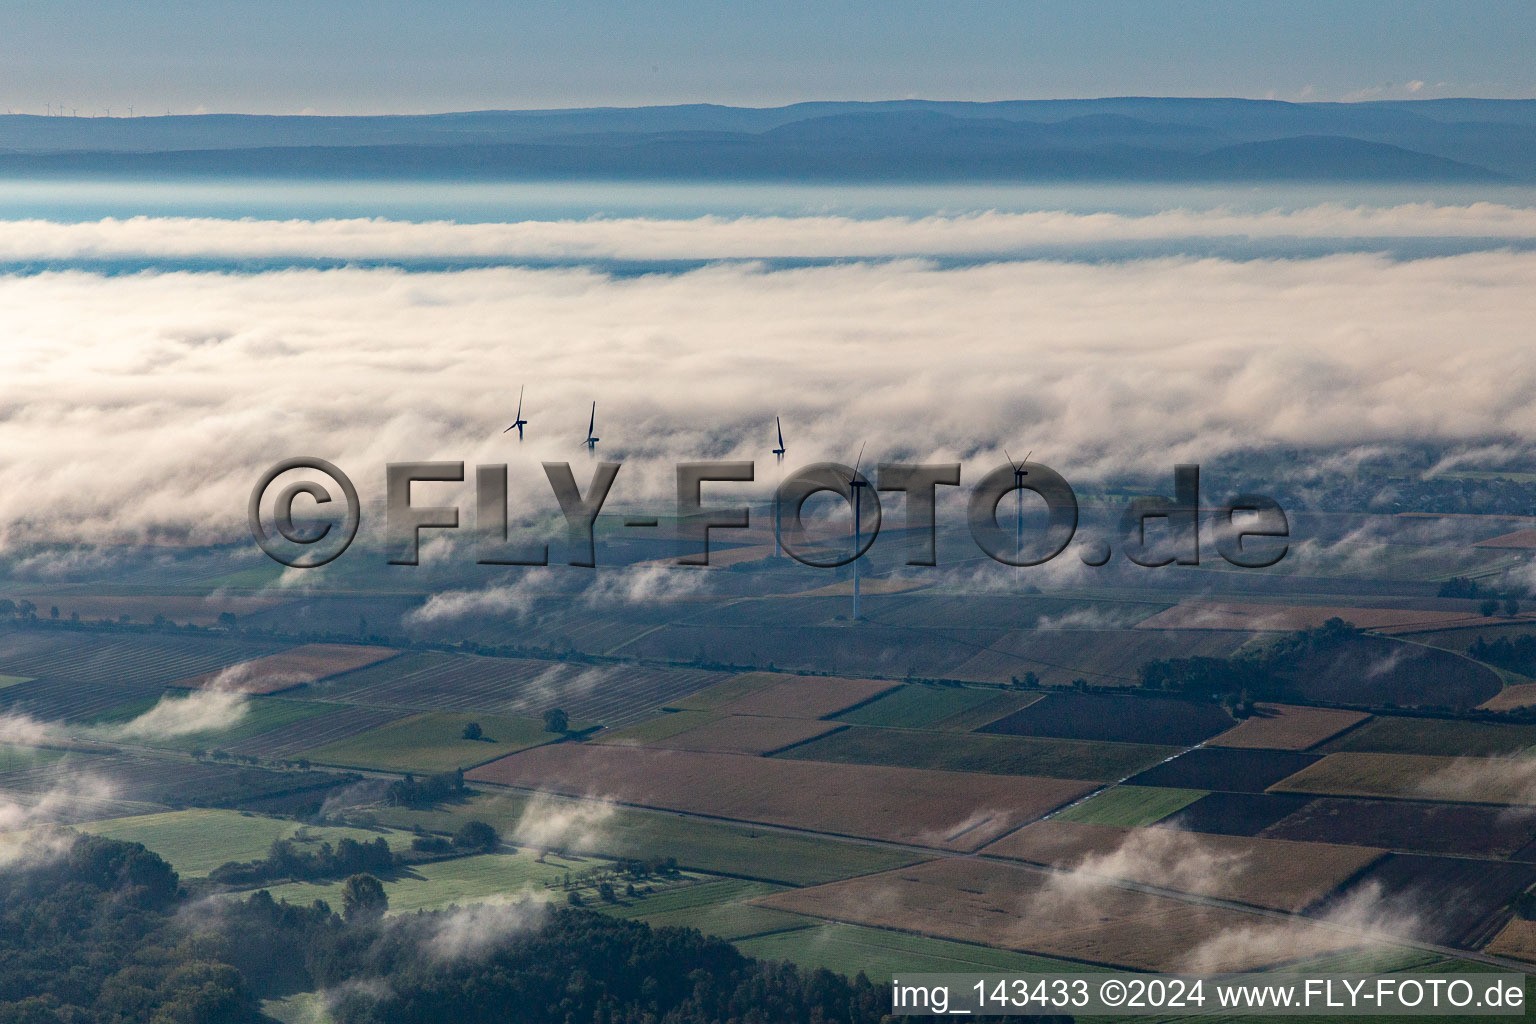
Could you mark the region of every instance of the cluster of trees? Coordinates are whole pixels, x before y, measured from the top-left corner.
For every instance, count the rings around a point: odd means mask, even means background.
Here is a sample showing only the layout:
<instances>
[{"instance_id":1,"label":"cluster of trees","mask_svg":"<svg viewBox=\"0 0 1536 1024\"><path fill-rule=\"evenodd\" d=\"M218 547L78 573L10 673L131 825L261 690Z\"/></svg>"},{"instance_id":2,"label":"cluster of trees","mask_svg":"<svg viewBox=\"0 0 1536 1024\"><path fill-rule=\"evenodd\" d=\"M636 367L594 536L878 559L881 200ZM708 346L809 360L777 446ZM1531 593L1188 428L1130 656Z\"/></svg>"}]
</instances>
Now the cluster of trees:
<instances>
[{"instance_id":1,"label":"cluster of trees","mask_svg":"<svg viewBox=\"0 0 1536 1024\"><path fill-rule=\"evenodd\" d=\"M176 873L162 860L139 845L81 835L59 856L0 870L0 1019L15 1024L125 1024L130 1021L256 1024L259 1018L255 996L238 970L216 950L188 941L175 922L176 911L184 905Z\"/></svg>"},{"instance_id":2,"label":"cluster of trees","mask_svg":"<svg viewBox=\"0 0 1536 1024\"><path fill-rule=\"evenodd\" d=\"M463 796L466 790L462 769L436 774L419 779L410 774L390 784L385 794L385 801L391 805L425 809L441 802L456 800Z\"/></svg>"},{"instance_id":3,"label":"cluster of trees","mask_svg":"<svg viewBox=\"0 0 1536 1024\"><path fill-rule=\"evenodd\" d=\"M1256 699L1277 699L1285 696L1296 671L1308 660L1337 650L1355 639L1359 632L1352 624L1336 617L1328 620L1321 626L1286 635L1262 651L1245 653L1230 657L1196 657L1155 660L1145 663L1140 670L1141 685L1149 689L1223 697L1240 712Z\"/></svg>"},{"instance_id":4,"label":"cluster of trees","mask_svg":"<svg viewBox=\"0 0 1536 1024\"><path fill-rule=\"evenodd\" d=\"M209 873L210 881L236 887L247 887L280 880L321 880L373 873L388 873L403 865L409 859L393 852L383 836L366 843L346 836L334 845L325 841L314 847L293 839L274 840L265 858L244 862L227 862ZM412 842L412 852L438 856L449 853L464 855L495 850L501 840L493 826L481 820L470 820L461 825L451 840L440 836L419 835Z\"/></svg>"},{"instance_id":5,"label":"cluster of trees","mask_svg":"<svg viewBox=\"0 0 1536 1024\"><path fill-rule=\"evenodd\" d=\"M1490 617L1501 611L1505 616L1512 617L1519 613L1520 605L1517 597L1486 586L1475 580L1465 577L1456 577L1441 583L1436 596L1463 599L1480 599L1479 610L1484 617Z\"/></svg>"},{"instance_id":6,"label":"cluster of trees","mask_svg":"<svg viewBox=\"0 0 1536 1024\"><path fill-rule=\"evenodd\" d=\"M281 879L308 880L333 879L364 872L389 871L397 866L399 860L382 837L366 843L348 837L340 840L334 847L327 841L312 849L292 839L278 839L273 842L265 858L246 862L230 862L213 869L208 876L213 882L233 886L250 886Z\"/></svg>"},{"instance_id":7,"label":"cluster of trees","mask_svg":"<svg viewBox=\"0 0 1536 1024\"><path fill-rule=\"evenodd\" d=\"M490 933L467 926L462 912L451 910L385 917L388 900L377 877L355 874L342 885L342 914L320 901L305 908L274 900L266 891L224 905L218 914L197 913L170 866L138 844L85 836L53 860L0 872L0 1020L22 1024L205 1024L259 1024L259 998L288 992L326 990L338 997L332 1013L339 1024L473 1024L514 1019L530 1024L670 1022L674 1024L823 1024L876 1024L890 1011L889 990L870 981L750 959L728 944L690 929L658 928L577 909L550 909ZM458 941L456 955L444 956L444 937Z\"/></svg>"},{"instance_id":8,"label":"cluster of trees","mask_svg":"<svg viewBox=\"0 0 1536 1024\"><path fill-rule=\"evenodd\" d=\"M1491 640L1479 638L1468 647L1468 655L1474 659L1528 676L1536 675L1536 635L1524 635L1516 637L1501 637Z\"/></svg>"}]
</instances>

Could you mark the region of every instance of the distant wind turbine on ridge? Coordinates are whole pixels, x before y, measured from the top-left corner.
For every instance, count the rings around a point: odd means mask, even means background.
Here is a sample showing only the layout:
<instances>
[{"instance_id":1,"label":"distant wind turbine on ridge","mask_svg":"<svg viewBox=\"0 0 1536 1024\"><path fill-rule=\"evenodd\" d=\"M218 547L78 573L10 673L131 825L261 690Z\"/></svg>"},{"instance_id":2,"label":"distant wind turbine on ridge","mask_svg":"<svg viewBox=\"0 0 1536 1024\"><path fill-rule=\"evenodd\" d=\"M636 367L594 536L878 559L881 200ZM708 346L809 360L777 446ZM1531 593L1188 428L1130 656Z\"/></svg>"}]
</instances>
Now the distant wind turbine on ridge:
<instances>
[{"instance_id":1,"label":"distant wind turbine on ridge","mask_svg":"<svg viewBox=\"0 0 1536 1024\"><path fill-rule=\"evenodd\" d=\"M504 431L505 434L515 428L518 431L520 443L523 439L523 428L529 423L522 417L521 410L523 402L523 397L524 387L520 385L519 397L515 422Z\"/></svg>"}]
</instances>

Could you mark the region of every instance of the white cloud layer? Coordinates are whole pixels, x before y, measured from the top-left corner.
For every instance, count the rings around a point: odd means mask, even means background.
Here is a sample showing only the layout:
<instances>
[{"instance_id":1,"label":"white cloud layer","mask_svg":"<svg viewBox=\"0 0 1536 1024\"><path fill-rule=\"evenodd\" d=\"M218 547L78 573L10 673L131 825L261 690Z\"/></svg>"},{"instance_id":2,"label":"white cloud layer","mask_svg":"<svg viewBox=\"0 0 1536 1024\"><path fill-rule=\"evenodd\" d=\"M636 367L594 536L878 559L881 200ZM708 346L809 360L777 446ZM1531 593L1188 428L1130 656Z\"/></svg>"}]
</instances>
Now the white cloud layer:
<instances>
[{"instance_id":1,"label":"white cloud layer","mask_svg":"<svg viewBox=\"0 0 1536 1024\"><path fill-rule=\"evenodd\" d=\"M74 271L0 277L0 545L154 539L242 540L247 494L262 469L289 455L321 455L350 472L366 502L380 500L386 462L439 459L510 463L513 513L546 517L558 511L538 461L571 461L583 489L590 467L581 445L590 401L598 400L599 457L626 459L606 509L675 496L672 463L678 459L757 458L758 483L706 485L706 504L764 500L773 486L772 418L783 415L792 466L827 458L847 461L867 439L867 459L964 460L967 484L1002 461L1002 447L1017 445L1076 480L1132 464L1156 470L1254 445L1358 445L1426 438L1468 443L1492 437L1536 441L1530 325L1536 322L1536 254L1496 251L1402 262L1364 254L1289 260L1148 259L1104 264L1013 260L946 270L917 260L768 271L749 263L622 279L589 269L491 268L439 274L376 269L102 275ZM974 232L1007 214L946 221L603 221L548 225L424 225L194 221L8 225L0 246L36 254L99 232L124 249L213 251L248 232L250 251L270 251L273 231L310 256L327 230L368 240L472 252L474 233L569 232L592 252L638 252L636 237L698 255L713 230L744 251L856 251L837 232L887 233L890 251L938 251L934 234ZM1439 219L1473 233L1536 229L1536 212L1414 206L1384 211L1306 211L1273 217L1338 235L1351 218L1424 232ZM417 503L459 500L466 528L475 516L470 486L420 484ZM524 384L527 442L502 434ZM1055 214L1078 233L1101 221Z\"/></svg>"},{"instance_id":2,"label":"white cloud layer","mask_svg":"<svg viewBox=\"0 0 1536 1024\"><path fill-rule=\"evenodd\" d=\"M1458 238L1525 239L1536 235L1536 209L1485 202L1451 206L1425 202L1379 207L1327 203L1303 208L1252 213L1221 209L1172 209L1151 214L992 211L955 216L855 218L836 216L772 217L701 217L693 219L616 218L498 223L416 222L379 219L279 220L139 217L72 223L32 220L11 222L0 236L0 261L136 258L342 259L677 260L741 258L823 258L1005 254L1035 247L1204 238Z\"/></svg>"}]
</instances>

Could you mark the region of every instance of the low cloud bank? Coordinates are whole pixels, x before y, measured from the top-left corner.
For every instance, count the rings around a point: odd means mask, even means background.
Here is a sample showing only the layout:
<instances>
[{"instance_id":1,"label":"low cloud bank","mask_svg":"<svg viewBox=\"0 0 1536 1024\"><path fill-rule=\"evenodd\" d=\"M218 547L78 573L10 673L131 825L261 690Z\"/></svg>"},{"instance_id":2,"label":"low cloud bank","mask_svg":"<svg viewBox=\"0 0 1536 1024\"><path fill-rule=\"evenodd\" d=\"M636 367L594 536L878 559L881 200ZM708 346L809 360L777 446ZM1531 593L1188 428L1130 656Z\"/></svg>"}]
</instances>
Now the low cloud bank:
<instances>
[{"instance_id":1,"label":"low cloud bank","mask_svg":"<svg viewBox=\"0 0 1536 1024\"><path fill-rule=\"evenodd\" d=\"M1484 202L1456 206L1424 202L1377 207L1328 203L1297 209L1242 212L1225 209L1172 209L1150 214L988 211L954 216L855 218L839 216L706 216L693 219L619 218L498 223L415 222L380 219L276 220L161 217L109 218L94 222L12 221L0 240L0 261L131 258L252 258L589 260L594 259L663 260L1006 255L1028 249L1132 241L1170 241L1199 238L1248 238L1367 239L1418 238L1524 239L1536 235L1536 209Z\"/></svg>"}]
</instances>

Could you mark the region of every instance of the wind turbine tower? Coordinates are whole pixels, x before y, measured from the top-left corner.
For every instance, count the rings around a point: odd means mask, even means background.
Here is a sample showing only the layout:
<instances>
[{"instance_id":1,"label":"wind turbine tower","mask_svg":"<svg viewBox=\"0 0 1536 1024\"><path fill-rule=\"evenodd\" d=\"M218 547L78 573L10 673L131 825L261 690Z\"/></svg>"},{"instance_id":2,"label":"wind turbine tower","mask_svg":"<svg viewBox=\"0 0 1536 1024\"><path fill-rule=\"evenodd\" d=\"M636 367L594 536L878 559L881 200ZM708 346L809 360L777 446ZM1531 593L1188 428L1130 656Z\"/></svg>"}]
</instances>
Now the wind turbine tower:
<instances>
[{"instance_id":1,"label":"wind turbine tower","mask_svg":"<svg viewBox=\"0 0 1536 1024\"><path fill-rule=\"evenodd\" d=\"M1016 509L1016 561L1022 561L1023 511L1024 502L1023 497L1024 489L1023 478L1029 474L1023 467L1032 455L1032 449L1022 462L1014 462L1005 447L1004 451L1012 466L1015 483Z\"/></svg>"},{"instance_id":2,"label":"wind turbine tower","mask_svg":"<svg viewBox=\"0 0 1536 1024\"><path fill-rule=\"evenodd\" d=\"M854 502L853 525L854 529L853 589L852 602L852 621L859 622L860 584L861 510L862 488L868 485L859 475L858 468L861 463L864 444L861 449L849 482L853 492Z\"/></svg>"},{"instance_id":3,"label":"wind turbine tower","mask_svg":"<svg viewBox=\"0 0 1536 1024\"><path fill-rule=\"evenodd\" d=\"M594 435L595 425L595 400L592 405L591 417L589 421L589 428L584 443L590 452L595 452L595 447L600 439Z\"/></svg>"},{"instance_id":4,"label":"wind turbine tower","mask_svg":"<svg viewBox=\"0 0 1536 1024\"><path fill-rule=\"evenodd\" d=\"M519 436L519 441L523 441L523 428L529 423L522 416L521 411L521 407L523 403L523 394L524 388L520 386L519 398L515 420L514 424L505 429L503 433L510 432L513 428L517 429ZM595 403L594 405L594 417L595 415Z\"/></svg>"},{"instance_id":5,"label":"wind turbine tower","mask_svg":"<svg viewBox=\"0 0 1536 1024\"><path fill-rule=\"evenodd\" d=\"M774 497L775 554L776 558L784 558L781 540L781 513L779 489L776 485ZM778 440L778 447L773 449L779 469L778 475L780 485L782 481L782 462L787 450L784 442L780 418L776 415L776 425Z\"/></svg>"}]
</instances>

